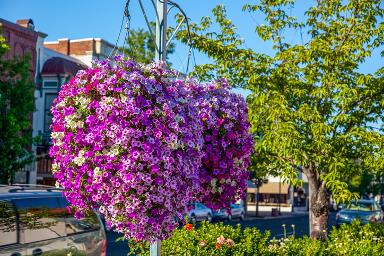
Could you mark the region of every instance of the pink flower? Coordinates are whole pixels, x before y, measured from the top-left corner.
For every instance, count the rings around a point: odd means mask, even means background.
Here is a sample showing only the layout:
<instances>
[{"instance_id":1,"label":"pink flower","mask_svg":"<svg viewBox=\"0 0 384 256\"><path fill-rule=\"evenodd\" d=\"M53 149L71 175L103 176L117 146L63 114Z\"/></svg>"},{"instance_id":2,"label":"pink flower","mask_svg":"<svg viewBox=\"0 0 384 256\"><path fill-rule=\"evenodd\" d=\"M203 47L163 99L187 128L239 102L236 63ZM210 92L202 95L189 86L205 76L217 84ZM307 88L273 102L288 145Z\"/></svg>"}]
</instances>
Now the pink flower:
<instances>
[{"instance_id":1,"label":"pink flower","mask_svg":"<svg viewBox=\"0 0 384 256\"><path fill-rule=\"evenodd\" d=\"M227 246L230 247L234 245L234 241L233 240L228 238L226 241Z\"/></svg>"},{"instance_id":2,"label":"pink flower","mask_svg":"<svg viewBox=\"0 0 384 256\"><path fill-rule=\"evenodd\" d=\"M222 235L221 236L217 238L217 243L221 245L225 243L226 241L225 237Z\"/></svg>"}]
</instances>

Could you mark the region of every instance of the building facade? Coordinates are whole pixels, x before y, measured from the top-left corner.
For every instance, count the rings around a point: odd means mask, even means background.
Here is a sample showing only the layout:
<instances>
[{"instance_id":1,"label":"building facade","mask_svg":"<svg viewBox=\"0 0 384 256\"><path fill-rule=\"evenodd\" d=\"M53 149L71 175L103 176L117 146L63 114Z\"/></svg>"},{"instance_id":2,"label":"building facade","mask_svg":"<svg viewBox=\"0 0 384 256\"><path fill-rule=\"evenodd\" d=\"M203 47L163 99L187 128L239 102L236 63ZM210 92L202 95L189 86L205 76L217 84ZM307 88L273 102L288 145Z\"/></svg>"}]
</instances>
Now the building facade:
<instances>
[{"instance_id":1,"label":"building facade","mask_svg":"<svg viewBox=\"0 0 384 256\"><path fill-rule=\"evenodd\" d=\"M35 30L35 25L31 19L24 19L16 21L15 23L0 18L0 29L7 42L11 49L6 53L5 58L10 59L20 56L30 55L31 61L30 66L31 78L35 84L35 111L31 116L32 137L37 138L41 138L40 143L33 145L28 149L35 153L35 161L16 174L16 183L24 183L54 185L55 183L52 174L51 167L52 161L48 154L50 143L50 136L51 132L50 127L52 120L50 109L62 85L68 81L72 77L80 70L91 66L93 60L100 60L108 58L111 53L115 48L114 45L100 38L90 38L74 40L65 39L61 39L51 42L45 42L46 34Z\"/></svg>"},{"instance_id":2,"label":"building facade","mask_svg":"<svg viewBox=\"0 0 384 256\"><path fill-rule=\"evenodd\" d=\"M85 65L90 66L92 65L92 61L96 60L100 60L108 58L111 53L115 48L113 44L112 44L107 41L100 38L86 38L84 39L70 40L66 38L64 39L58 39L57 41L45 42L44 44L45 48L49 49L74 58L84 63Z\"/></svg>"},{"instance_id":3,"label":"building facade","mask_svg":"<svg viewBox=\"0 0 384 256\"><path fill-rule=\"evenodd\" d=\"M300 173L298 178L302 181L299 186L293 186L279 177L271 176L266 177L265 182L257 189L256 185L252 181L248 181L247 196L247 212L252 215L252 212L256 212L256 203L258 200L258 212L272 212L274 208L278 212L291 212L308 211L308 182L305 176Z\"/></svg>"},{"instance_id":4,"label":"building facade","mask_svg":"<svg viewBox=\"0 0 384 256\"><path fill-rule=\"evenodd\" d=\"M53 177L51 169L52 161L48 154L50 145L50 135L51 133L50 126L52 122L52 116L50 112L54 99L56 98L62 85L70 80L78 71L91 66L93 60L100 60L108 58L114 48L112 44L100 38L89 38L77 40L61 39L57 41L43 43L44 47L42 57L41 68L38 74L40 85L35 91L36 105L36 110L33 116L33 135L42 137L42 143L35 146L36 158L36 178L35 183L47 185L54 185L55 181Z\"/></svg>"},{"instance_id":5,"label":"building facade","mask_svg":"<svg viewBox=\"0 0 384 256\"><path fill-rule=\"evenodd\" d=\"M30 70L30 78L34 83L37 86L36 76L38 72L38 64L40 60L40 56L41 48L43 47L42 42L47 35L36 30L32 19L24 19L18 20L14 23L0 18L0 30L10 48L5 54L4 59L11 59L28 56L30 59L29 72ZM24 169L16 172L15 182L20 183L31 183L36 175L34 162L24 167ZM31 147L25 149L28 151L34 151L32 144ZM31 127L32 125L32 114L31 116Z\"/></svg>"},{"instance_id":6,"label":"building facade","mask_svg":"<svg viewBox=\"0 0 384 256\"><path fill-rule=\"evenodd\" d=\"M87 67L84 63L76 59L48 49L44 49L41 68L38 75L40 83L39 84L35 91L35 103L36 109L33 115L33 136L41 138L41 143L34 146L36 157L36 179L31 182L35 183L49 185L53 185L55 182L52 175L51 168L52 161L48 154L50 143L50 137L51 131L50 126L52 122L52 116L50 111L54 100L57 96L62 84L68 82L70 78L74 76L78 71Z\"/></svg>"}]
</instances>

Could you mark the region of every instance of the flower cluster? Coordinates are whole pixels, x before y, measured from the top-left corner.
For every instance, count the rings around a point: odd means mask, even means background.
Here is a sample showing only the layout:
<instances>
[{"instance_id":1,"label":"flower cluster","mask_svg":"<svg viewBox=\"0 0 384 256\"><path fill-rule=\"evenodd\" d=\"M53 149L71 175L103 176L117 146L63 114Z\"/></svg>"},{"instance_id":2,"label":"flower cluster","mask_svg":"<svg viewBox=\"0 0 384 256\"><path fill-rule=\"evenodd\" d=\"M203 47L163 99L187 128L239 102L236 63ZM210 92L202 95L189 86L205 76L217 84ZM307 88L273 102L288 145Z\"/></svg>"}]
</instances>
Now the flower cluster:
<instances>
[{"instance_id":1,"label":"flower cluster","mask_svg":"<svg viewBox=\"0 0 384 256\"><path fill-rule=\"evenodd\" d=\"M192 230L193 229L193 225L189 223L185 225L185 229L188 230Z\"/></svg>"},{"instance_id":2,"label":"flower cluster","mask_svg":"<svg viewBox=\"0 0 384 256\"><path fill-rule=\"evenodd\" d=\"M177 225L174 216L185 211L185 206L194 199L194 188L198 187L197 172L202 158L202 126L187 95L182 82L171 80L173 74L155 63L150 66L140 66L132 61L115 58L116 65L110 65L107 61L99 62L95 67L80 72L67 84L63 86L52 110L53 116L53 145L50 152L55 161L53 167L54 176L64 189L66 198L75 208L79 217L84 210L96 207L114 229L123 233L129 238L153 240L165 238Z\"/></svg>"},{"instance_id":3,"label":"flower cluster","mask_svg":"<svg viewBox=\"0 0 384 256\"><path fill-rule=\"evenodd\" d=\"M192 89L193 97L197 102L199 110L199 116L203 123L204 128L203 133L204 141L202 166L199 170L199 179L202 187L206 188L198 197L200 201L204 203L209 207L215 209L224 208L228 208L230 204L241 198L244 198L247 185L248 175L247 168L249 164L250 155L253 147L253 142L249 131L250 125L248 121L247 110L246 104L242 96L230 92L227 82L224 80L209 84L199 84L192 82L187 83Z\"/></svg>"},{"instance_id":4,"label":"flower cluster","mask_svg":"<svg viewBox=\"0 0 384 256\"><path fill-rule=\"evenodd\" d=\"M55 159L52 168L55 177L64 190L64 195L72 206L77 217L81 217L90 209L97 209L105 217L107 224L117 231L125 234L126 238L132 238L138 241L151 241L167 238L178 225L177 218L182 216L191 202L198 200L220 207L228 204L241 195L246 186L247 174L246 170L251 143L248 133L249 124L247 120L246 105L242 98L229 92L222 82L205 85L200 85L192 81L174 80L175 74L158 63L142 65L116 55L113 65L107 61L99 61L91 68L80 72L69 82L63 86L51 110L53 115L51 156Z\"/></svg>"},{"instance_id":5,"label":"flower cluster","mask_svg":"<svg viewBox=\"0 0 384 256\"><path fill-rule=\"evenodd\" d=\"M229 247L232 247L234 245L234 241L233 240L229 238L227 239L222 235L217 238L217 242L215 244L215 248L217 249L221 249L222 246L225 245Z\"/></svg>"}]
</instances>

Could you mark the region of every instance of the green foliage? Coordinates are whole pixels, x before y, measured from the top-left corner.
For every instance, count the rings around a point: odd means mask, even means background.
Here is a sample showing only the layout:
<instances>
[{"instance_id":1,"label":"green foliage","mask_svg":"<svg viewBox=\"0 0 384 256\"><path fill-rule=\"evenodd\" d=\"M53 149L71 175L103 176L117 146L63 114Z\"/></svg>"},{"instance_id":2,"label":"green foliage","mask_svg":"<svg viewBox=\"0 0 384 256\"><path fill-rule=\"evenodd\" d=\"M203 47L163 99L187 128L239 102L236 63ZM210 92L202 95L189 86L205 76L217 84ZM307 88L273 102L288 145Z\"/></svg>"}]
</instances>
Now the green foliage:
<instances>
[{"instance_id":1,"label":"green foliage","mask_svg":"<svg viewBox=\"0 0 384 256\"><path fill-rule=\"evenodd\" d=\"M128 38L126 43L127 45L124 50L125 54L133 59L137 62L149 64L154 60L155 56L156 43L155 40L155 31L156 31L155 27L156 23L154 22L150 22L151 30L154 33L152 34L148 31L141 29L130 29ZM175 45L172 41L167 48L167 61L169 55L173 53L175 48ZM172 64L169 61L168 64Z\"/></svg>"},{"instance_id":2,"label":"green foliage","mask_svg":"<svg viewBox=\"0 0 384 256\"><path fill-rule=\"evenodd\" d=\"M300 238L288 237L288 238L277 240L273 240L270 242L269 249L270 255L279 255L283 256L287 255L294 256L313 256L328 255L325 253L326 249L326 243L319 240L313 240L306 237Z\"/></svg>"},{"instance_id":3,"label":"green foliage","mask_svg":"<svg viewBox=\"0 0 384 256\"><path fill-rule=\"evenodd\" d=\"M34 84L32 83L29 68L29 58L6 60L3 57L8 48L3 37L0 36L0 184L6 184L13 181L14 173L32 160L32 154L27 149L32 145L31 123L31 119L34 108Z\"/></svg>"},{"instance_id":4,"label":"green foliage","mask_svg":"<svg viewBox=\"0 0 384 256\"><path fill-rule=\"evenodd\" d=\"M264 234L255 228L247 228L243 230L238 226L234 227L220 223L218 224L211 224L204 222L200 227L189 230L184 227L176 230L172 237L162 242L162 255L166 256L171 255L201 256L206 255L232 255L243 256L247 255L300 256L341 256L384 255L384 224L370 224L362 225L358 222L354 222L349 225L342 224L340 228L334 228L330 233L327 241L313 240L307 237L296 238L291 236L277 240L275 239L269 240L270 235L268 232ZM149 255L149 244L144 244L146 245L130 243L131 253L136 252L136 255ZM234 242L229 247L227 243L229 239ZM221 246L216 246L221 239L223 242Z\"/></svg>"},{"instance_id":5,"label":"green foliage","mask_svg":"<svg viewBox=\"0 0 384 256\"><path fill-rule=\"evenodd\" d=\"M384 192L384 185L383 174L377 174L366 171L362 171L364 172L358 174L354 176L350 179L349 184L350 190L354 192L358 192L361 195L363 195L371 193L374 195L383 194Z\"/></svg>"},{"instance_id":6,"label":"green foliage","mask_svg":"<svg viewBox=\"0 0 384 256\"><path fill-rule=\"evenodd\" d=\"M196 229L188 230L185 229L177 230L173 236L167 240L164 241L162 251L166 255L263 255L266 249L266 245L269 237L269 233L263 234L256 229L251 229L247 228L243 231L239 225L235 227L224 225L221 223L215 225L207 223L203 223L202 226ZM222 239L222 244L220 243L220 239Z\"/></svg>"},{"instance_id":7,"label":"green foliage","mask_svg":"<svg viewBox=\"0 0 384 256\"><path fill-rule=\"evenodd\" d=\"M275 255L309 256L316 255L342 256L377 255L384 255L384 225L370 224L362 225L358 222L354 222L351 224L344 224L339 228L334 228L330 233L327 241L312 240L307 237L300 238L296 238L291 237L277 241L272 241L270 246L271 252Z\"/></svg>"},{"instance_id":8,"label":"green foliage","mask_svg":"<svg viewBox=\"0 0 384 256\"><path fill-rule=\"evenodd\" d=\"M256 12L266 19L254 28L259 37L272 45L273 53L269 55L248 48L236 31L236 27L228 17L224 6L217 6L213 11L215 26L211 17L204 17L199 24L192 24L190 28L193 46L213 59L215 63L197 67L193 73L200 79L207 80L217 77L226 77L231 84L245 88L252 92L247 99L249 106L249 116L255 136L255 155L257 159L257 169L266 170L272 173L278 170L285 179L293 181L297 180L297 171L301 170L308 176L315 189L331 191L337 201L350 200L358 195L349 191L348 182L352 177L365 171L375 173L384 171L384 131L383 127L384 111L384 68L364 75L359 69L359 65L367 61L381 61L369 59L373 51L381 50L384 43L384 23L380 22L384 13L381 1L365 0L342 0L314 1L301 20L289 15L298 3L291 0L262 0L256 5L244 5L244 12ZM286 33L303 33L301 43L293 43L285 38ZM183 30L177 36L185 43L188 39L187 30Z\"/></svg>"},{"instance_id":9,"label":"green foliage","mask_svg":"<svg viewBox=\"0 0 384 256\"><path fill-rule=\"evenodd\" d=\"M166 240L162 241L162 255L188 255L192 256L207 255L265 255L267 252L267 244L269 236L269 233L262 234L259 230L252 228L241 229L240 225L234 227L220 223L218 224L210 224L204 221L198 229L194 227L190 230L186 229L185 227L175 230L173 236ZM148 245L143 247L144 249L141 255L148 255ZM141 245L136 245L136 248L140 248Z\"/></svg>"},{"instance_id":10,"label":"green foliage","mask_svg":"<svg viewBox=\"0 0 384 256\"><path fill-rule=\"evenodd\" d=\"M334 228L329 236L328 246L328 250L331 254L329 255L341 255L345 256L350 255L384 255L384 225L370 224L362 225L356 221L349 225L343 224L340 229Z\"/></svg>"}]
</instances>

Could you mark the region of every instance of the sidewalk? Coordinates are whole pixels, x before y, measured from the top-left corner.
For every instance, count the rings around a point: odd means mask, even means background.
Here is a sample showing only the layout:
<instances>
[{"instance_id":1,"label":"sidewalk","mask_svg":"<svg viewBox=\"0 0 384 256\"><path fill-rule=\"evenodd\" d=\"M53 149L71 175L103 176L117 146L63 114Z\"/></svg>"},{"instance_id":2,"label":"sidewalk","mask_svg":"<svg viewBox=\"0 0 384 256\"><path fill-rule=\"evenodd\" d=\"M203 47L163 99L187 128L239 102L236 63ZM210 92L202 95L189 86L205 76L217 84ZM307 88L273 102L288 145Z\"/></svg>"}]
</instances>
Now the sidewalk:
<instances>
[{"instance_id":1,"label":"sidewalk","mask_svg":"<svg viewBox=\"0 0 384 256\"><path fill-rule=\"evenodd\" d=\"M246 213L245 220L249 220L264 219L279 219L296 217L301 216L307 216L308 214L309 213L305 211L295 212L281 212L281 215L273 216L271 215L271 211L259 211L259 216L256 217L255 211L250 211Z\"/></svg>"}]
</instances>

